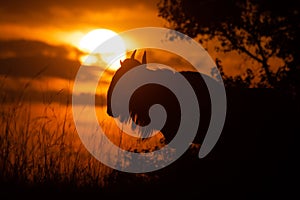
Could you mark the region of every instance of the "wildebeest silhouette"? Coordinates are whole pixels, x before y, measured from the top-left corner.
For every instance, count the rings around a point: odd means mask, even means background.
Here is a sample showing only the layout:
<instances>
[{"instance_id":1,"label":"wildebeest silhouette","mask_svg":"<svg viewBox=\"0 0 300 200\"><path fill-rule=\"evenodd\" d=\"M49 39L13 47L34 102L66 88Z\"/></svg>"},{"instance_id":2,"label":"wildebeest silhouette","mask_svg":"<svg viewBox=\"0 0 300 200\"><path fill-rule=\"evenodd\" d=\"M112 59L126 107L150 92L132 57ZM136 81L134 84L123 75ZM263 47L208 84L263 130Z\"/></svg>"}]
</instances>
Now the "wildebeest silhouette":
<instances>
[{"instance_id":1,"label":"wildebeest silhouette","mask_svg":"<svg viewBox=\"0 0 300 200\"><path fill-rule=\"evenodd\" d=\"M159 104L165 108L167 115L166 121L163 127L160 131L164 136L164 143L167 144L173 139L177 132L180 124L181 116L181 112L180 105L177 98L171 90L165 86L153 83L146 84L138 88L133 94L130 99L129 106L129 111L131 119L139 126L144 126L150 124L149 110L152 105ZM196 143L200 143L203 139L208 127L210 120L211 108L211 104L207 87L202 76L208 76L206 75L189 71L175 72L168 69L148 69L153 73L163 73L169 76L175 76L176 73L180 73L189 83L192 87L199 101L198 102L199 108L201 113L199 122L198 133L193 142ZM112 113L111 101L112 93L119 79L130 70L136 67L147 63L146 55L146 51L143 53L142 62L135 59L136 49L132 54L130 58L125 59L124 61L120 61L120 67L114 75L110 84L107 94L107 112L109 116L118 117L123 122L128 121L128 119L120 113ZM144 135L150 134L151 130L146 133L141 133ZM122 99L118 99L118 101L122 101ZM126 89L124 85L124 90ZM130 81L134 81L134 79Z\"/></svg>"},{"instance_id":2,"label":"wildebeest silhouette","mask_svg":"<svg viewBox=\"0 0 300 200\"><path fill-rule=\"evenodd\" d=\"M274 191L284 190L284 186L299 168L296 164L296 152L298 152L299 130L298 125L299 117L299 102L288 96L284 92L269 88L226 88L227 104L226 120L221 136L213 150L205 158L200 159L190 150L169 166L158 171L149 173L160 178L154 183L147 184L144 191L149 191L149 186L155 191L160 189L167 193L186 192L195 192L211 194L245 194L265 192L272 195ZM166 139L166 143L170 142L176 133L180 119L180 109L177 100L168 89L161 86L149 84L141 87L132 94L129 108L132 119L138 124L145 125L149 122L148 110L151 105L158 103L164 106L168 114L166 123L161 131ZM201 144L210 122L211 106L208 90L201 74L194 72L179 72L190 82L197 95L201 112L198 133L193 142ZM117 114L113 115L111 108L111 96L115 85L122 76L131 69L146 62L146 56L145 52L141 63L134 58L135 51L131 57L123 61L119 70L115 73L107 94L107 113L111 116L126 120ZM127 183L121 186L131 188L143 187L139 182L133 181L131 185ZM126 177L126 181L130 179Z\"/></svg>"}]
</instances>

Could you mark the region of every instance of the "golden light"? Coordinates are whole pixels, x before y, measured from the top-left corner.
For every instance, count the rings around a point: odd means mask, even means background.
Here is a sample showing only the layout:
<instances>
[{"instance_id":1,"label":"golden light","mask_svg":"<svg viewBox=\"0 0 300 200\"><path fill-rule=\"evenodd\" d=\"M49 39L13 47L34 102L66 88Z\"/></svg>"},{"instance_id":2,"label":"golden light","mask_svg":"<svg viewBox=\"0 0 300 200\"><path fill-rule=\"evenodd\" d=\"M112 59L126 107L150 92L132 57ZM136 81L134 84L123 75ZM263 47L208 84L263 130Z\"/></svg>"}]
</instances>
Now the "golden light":
<instances>
[{"instance_id":1,"label":"golden light","mask_svg":"<svg viewBox=\"0 0 300 200\"><path fill-rule=\"evenodd\" d=\"M125 60L125 54L126 50L125 43L121 37L115 32L111 30L105 29L95 29L86 34L79 42L79 49L80 49L88 54L81 58L81 62L86 65L106 65L115 70L119 67L119 60ZM109 45L107 42L105 46L100 46L107 40L109 40ZM115 38L110 41L111 38ZM105 66L100 66L103 67Z\"/></svg>"}]
</instances>

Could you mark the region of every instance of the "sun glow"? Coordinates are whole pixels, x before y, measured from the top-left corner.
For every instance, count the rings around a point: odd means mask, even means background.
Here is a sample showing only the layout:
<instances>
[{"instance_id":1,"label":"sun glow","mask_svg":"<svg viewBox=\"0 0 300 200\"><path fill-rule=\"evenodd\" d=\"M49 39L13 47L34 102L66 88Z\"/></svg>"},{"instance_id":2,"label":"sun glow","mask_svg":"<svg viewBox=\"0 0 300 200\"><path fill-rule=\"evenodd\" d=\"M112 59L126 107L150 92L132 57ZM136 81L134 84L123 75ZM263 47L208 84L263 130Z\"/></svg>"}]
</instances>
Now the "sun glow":
<instances>
[{"instance_id":1,"label":"sun glow","mask_svg":"<svg viewBox=\"0 0 300 200\"><path fill-rule=\"evenodd\" d=\"M87 54L80 59L83 65L98 65L102 67L108 67L111 69L116 70L119 66L119 60L125 59L126 48L124 40L116 33L114 31L106 29L95 29L86 34L80 41L79 45L79 49ZM107 43L105 44L104 42L112 38L114 38Z\"/></svg>"}]
</instances>

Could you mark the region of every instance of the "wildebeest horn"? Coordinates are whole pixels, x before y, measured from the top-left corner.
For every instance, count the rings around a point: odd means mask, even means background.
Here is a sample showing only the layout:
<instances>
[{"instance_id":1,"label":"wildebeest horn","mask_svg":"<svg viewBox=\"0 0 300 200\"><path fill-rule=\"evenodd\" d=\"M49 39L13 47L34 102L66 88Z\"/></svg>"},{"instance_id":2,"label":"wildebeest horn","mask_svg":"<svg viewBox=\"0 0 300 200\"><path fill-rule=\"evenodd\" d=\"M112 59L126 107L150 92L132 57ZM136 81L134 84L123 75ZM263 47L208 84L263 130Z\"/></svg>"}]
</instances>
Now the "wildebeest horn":
<instances>
[{"instance_id":1,"label":"wildebeest horn","mask_svg":"<svg viewBox=\"0 0 300 200\"><path fill-rule=\"evenodd\" d=\"M134 59L136 52L136 51L135 49L131 56L131 59Z\"/></svg>"},{"instance_id":2,"label":"wildebeest horn","mask_svg":"<svg viewBox=\"0 0 300 200\"><path fill-rule=\"evenodd\" d=\"M147 63L146 58L146 52L145 50L142 58L142 64L146 64Z\"/></svg>"}]
</instances>

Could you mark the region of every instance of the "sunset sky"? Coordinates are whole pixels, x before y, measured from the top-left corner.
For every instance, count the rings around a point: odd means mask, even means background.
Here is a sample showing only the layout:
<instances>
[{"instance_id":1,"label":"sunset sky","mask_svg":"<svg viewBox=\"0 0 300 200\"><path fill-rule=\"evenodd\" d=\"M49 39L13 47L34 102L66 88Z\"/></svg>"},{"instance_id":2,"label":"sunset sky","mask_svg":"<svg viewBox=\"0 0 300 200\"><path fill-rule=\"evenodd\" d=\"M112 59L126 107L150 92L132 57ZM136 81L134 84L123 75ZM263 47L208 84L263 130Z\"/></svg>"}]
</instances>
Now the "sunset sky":
<instances>
[{"instance_id":1,"label":"sunset sky","mask_svg":"<svg viewBox=\"0 0 300 200\"><path fill-rule=\"evenodd\" d=\"M120 33L131 29L145 27L166 27L167 23L164 19L158 16L157 0L153 1L141 1L137 0L125 1L120 0L102 1L97 0L85 1L13 1L1 1L0 14L0 78L0 85L3 89L5 98L7 102L12 102L29 100L32 102L44 103L48 101L59 102L71 94L73 81L79 68L82 63L84 54L79 47L80 42L87 33L96 29L108 29ZM223 63L230 63L233 69L237 69L241 67L240 60L227 56L218 55L212 50L214 43L212 42L208 51L214 60L217 56L221 56ZM170 64L174 67L182 65L182 60L170 55L164 57L165 64ZM149 52L147 58L149 62L161 57L161 52ZM84 97L84 92L88 85L82 85L83 94L78 94ZM141 52L137 52L137 59L141 58ZM106 80L108 84L110 80Z\"/></svg>"},{"instance_id":2,"label":"sunset sky","mask_svg":"<svg viewBox=\"0 0 300 200\"><path fill-rule=\"evenodd\" d=\"M43 102L46 97L61 95L61 100L70 92L71 86L77 71L80 66L80 57L82 53L78 48L81 39L90 31L101 28L108 29L118 33L124 31L135 28L147 26L163 27L165 23L163 19L158 17L158 11L156 5L157 1L122 1L118 0L108 1L96 1L47 1L43 2L35 1L7 1L1 2L0 13L0 66L1 85L5 90L6 101L17 101L18 96L26 99L24 96L30 97L31 101ZM61 101L58 99L53 97L53 101Z\"/></svg>"}]
</instances>

